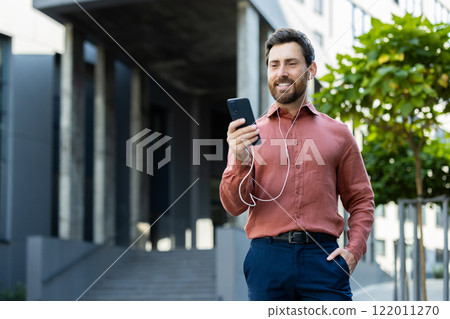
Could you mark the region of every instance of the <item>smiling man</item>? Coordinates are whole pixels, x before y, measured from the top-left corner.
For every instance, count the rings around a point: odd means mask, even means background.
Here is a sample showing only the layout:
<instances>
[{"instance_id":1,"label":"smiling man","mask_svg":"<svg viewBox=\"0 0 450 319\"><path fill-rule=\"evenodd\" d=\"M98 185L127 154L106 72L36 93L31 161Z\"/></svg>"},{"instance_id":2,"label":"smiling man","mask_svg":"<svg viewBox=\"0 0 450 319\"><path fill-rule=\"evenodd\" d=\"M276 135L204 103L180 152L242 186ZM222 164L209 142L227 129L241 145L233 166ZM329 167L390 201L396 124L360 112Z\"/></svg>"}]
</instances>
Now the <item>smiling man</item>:
<instances>
[{"instance_id":1,"label":"smiling man","mask_svg":"<svg viewBox=\"0 0 450 319\"><path fill-rule=\"evenodd\" d=\"M236 129L244 123L242 119L231 122L226 136L229 147L228 164L223 174L220 190L220 196L224 207L232 216L238 216L250 208L245 231L252 241L244 263L244 272L248 287L249 300L351 300L352 295L349 282L349 278L357 263L366 251L366 242L373 224L374 212L373 192L356 142L346 125L318 112L307 98L307 84L315 76L317 69L312 45L304 34L295 30L282 28L276 31L266 43L266 59L269 89L275 101L266 115L257 120L255 124ZM338 212L338 196L350 215L348 222L348 244L343 248L338 246L337 239L343 232L345 221ZM257 154L264 160L251 163L246 159L250 154ZM254 146L253 152L249 151L250 145L258 139L258 133L262 139L261 145Z\"/></svg>"}]
</instances>

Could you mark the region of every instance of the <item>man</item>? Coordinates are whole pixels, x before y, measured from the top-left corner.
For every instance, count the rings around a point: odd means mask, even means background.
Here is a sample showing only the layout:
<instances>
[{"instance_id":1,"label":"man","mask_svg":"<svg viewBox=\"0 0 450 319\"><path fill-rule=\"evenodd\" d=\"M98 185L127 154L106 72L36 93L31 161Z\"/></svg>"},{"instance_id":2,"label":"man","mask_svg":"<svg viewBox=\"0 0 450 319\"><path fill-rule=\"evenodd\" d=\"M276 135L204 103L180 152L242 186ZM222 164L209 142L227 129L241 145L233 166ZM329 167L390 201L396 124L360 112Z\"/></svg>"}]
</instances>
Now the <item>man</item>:
<instances>
[{"instance_id":1,"label":"man","mask_svg":"<svg viewBox=\"0 0 450 319\"><path fill-rule=\"evenodd\" d=\"M373 192L356 142L346 125L318 112L307 99L307 84L315 75L317 70L312 45L303 33L290 29L278 29L266 43L266 59L269 90L275 101L266 115L257 120L255 124L236 129L244 123L242 119L231 122L226 136L229 147L228 164L224 172L220 187L220 196L224 207L232 216L238 216L250 208L245 231L252 242L244 263L244 272L248 287L249 300L351 300L352 295L348 279L357 263L366 251L366 242L373 224L374 212ZM349 214L348 225L348 243L345 248L338 247L337 240L344 228L345 221L338 213L338 195ZM250 144L257 140L259 134L263 142L255 146L252 153ZM248 157L253 157L255 164L250 164ZM249 205L255 197L255 205Z\"/></svg>"}]
</instances>

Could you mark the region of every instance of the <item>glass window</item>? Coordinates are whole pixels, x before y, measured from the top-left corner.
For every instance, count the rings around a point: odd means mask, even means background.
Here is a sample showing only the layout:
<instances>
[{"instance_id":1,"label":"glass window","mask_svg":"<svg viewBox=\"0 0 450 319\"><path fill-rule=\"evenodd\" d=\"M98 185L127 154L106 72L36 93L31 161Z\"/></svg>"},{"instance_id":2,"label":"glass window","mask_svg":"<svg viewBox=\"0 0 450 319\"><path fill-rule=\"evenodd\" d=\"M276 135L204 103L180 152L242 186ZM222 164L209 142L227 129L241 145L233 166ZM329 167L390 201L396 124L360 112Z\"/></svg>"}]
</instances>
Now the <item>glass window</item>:
<instances>
[{"instance_id":1,"label":"glass window","mask_svg":"<svg viewBox=\"0 0 450 319\"><path fill-rule=\"evenodd\" d=\"M417 213L417 204L414 204L410 206L409 205L405 205L406 216L405 220L408 221L414 222L415 217ZM426 223L426 206L424 205L422 205L422 224L425 225Z\"/></svg>"},{"instance_id":2,"label":"glass window","mask_svg":"<svg viewBox=\"0 0 450 319\"><path fill-rule=\"evenodd\" d=\"M323 1L321 0L315 0L314 3L314 10L319 14L323 14Z\"/></svg>"},{"instance_id":3,"label":"glass window","mask_svg":"<svg viewBox=\"0 0 450 319\"><path fill-rule=\"evenodd\" d=\"M405 257L408 258L412 259L413 257L414 252L413 249L413 245L409 244L406 244L405 247Z\"/></svg>"},{"instance_id":4,"label":"glass window","mask_svg":"<svg viewBox=\"0 0 450 319\"><path fill-rule=\"evenodd\" d=\"M383 240L376 240L375 243L375 252L376 256L385 256L385 241Z\"/></svg>"},{"instance_id":5,"label":"glass window","mask_svg":"<svg viewBox=\"0 0 450 319\"><path fill-rule=\"evenodd\" d=\"M444 217L443 210L442 210L440 205L434 205L435 209L436 219L436 227L438 227L442 228L444 224Z\"/></svg>"},{"instance_id":6,"label":"glass window","mask_svg":"<svg viewBox=\"0 0 450 319\"><path fill-rule=\"evenodd\" d=\"M367 33L371 28L371 16L369 14L365 13L363 19L363 33Z\"/></svg>"},{"instance_id":7,"label":"glass window","mask_svg":"<svg viewBox=\"0 0 450 319\"><path fill-rule=\"evenodd\" d=\"M442 263L444 260L444 251L445 250L437 248L439 249L436 249L436 253L435 257L436 257L435 259L436 263ZM449 254L450 256L450 252L449 250Z\"/></svg>"},{"instance_id":8,"label":"glass window","mask_svg":"<svg viewBox=\"0 0 450 319\"><path fill-rule=\"evenodd\" d=\"M436 262L443 262L443 249L436 249Z\"/></svg>"},{"instance_id":9,"label":"glass window","mask_svg":"<svg viewBox=\"0 0 450 319\"><path fill-rule=\"evenodd\" d=\"M381 217L385 217L385 209L384 205L378 205L375 210L375 215Z\"/></svg>"},{"instance_id":10,"label":"glass window","mask_svg":"<svg viewBox=\"0 0 450 319\"><path fill-rule=\"evenodd\" d=\"M405 220L408 221L414 221L414 216L416 213L416 211L415 206L411 205L405 205L405 209L406 213Z\"/></svg>"},{"instance_id":11,"label":"glass window","mask_svg":"<svg viewBox=\"0 0 450 319\"><path fill-rule=\"evenodd\" d=\"M369 14L359 7L355 5L352 5L352 28L353 38L360 36L365 33L369 31L371 27L371 17Z\"/></svg>"},{"instance_id":12,"label":"glass window","mask_svg":"<svg viewBox=\"0 0 450 319\"><path fill-rule=\"evenodd\" d=\"M315 31L313 34L316 41L320 46L323 46L323 37L319 32Z\"/></svg>"}]
</instances>

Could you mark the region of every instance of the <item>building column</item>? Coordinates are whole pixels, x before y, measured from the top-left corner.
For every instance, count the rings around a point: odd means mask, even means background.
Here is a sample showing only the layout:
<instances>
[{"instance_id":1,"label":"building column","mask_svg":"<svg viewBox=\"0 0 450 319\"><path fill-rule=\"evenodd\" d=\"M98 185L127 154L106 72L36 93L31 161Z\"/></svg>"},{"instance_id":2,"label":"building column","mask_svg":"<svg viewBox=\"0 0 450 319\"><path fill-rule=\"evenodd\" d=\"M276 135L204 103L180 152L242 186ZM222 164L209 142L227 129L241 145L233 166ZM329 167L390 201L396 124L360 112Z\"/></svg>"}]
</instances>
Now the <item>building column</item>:
<instances>
[{"instance_id":1,"label":"building column","mask_svg":"<svg viewBox=\"0 0 450 319\"><path fill-rule=\"evenodd\" d=\"M66 29L65 51L62 56L61 71L61 103L60 126L60 160L59 195L59 236L64 239L83 240L84 204L85 150L85 101L84 78L83 39L82 35L74 29L73 25L69 23L65 25Z\"/></svg>"},{"instance_id":2,"label":"building column","mask_svg":"<svg viewBox=\"0 0 450 319\"><path fill-rule=\"evenodd\" d=\"M260 43L259 47L260 47L260 81L259 80L260 86L260 102L259 115L260 115L266 112L274 101L273 97L271 95L268 87L267 70L267 66L265 60L265 42L267 41L274 31L267 23L261 21Z\"/></svg>"},{"instance_id":3,"label":"building column","mask_svg":"<svg viewBox=\"0 0 450 319\"><path fill-rule=\"evenodd\" d=\"M140 240L136 243L135 248L146 249L146 242L149 241L151 229L149 231L147 227L151 224L150 217L150 175L141 172L139 182L139 212L137 216L137 223L133 226L136 230L136 238L144 234ZM140 119L141 130L145 128L151 128L150 123L151 116L150 103L151 98L150 93L150 82L148 77L141 73L141 110L140 114L141 120ZM147 159L146 155L144 155L144 159Z\"/></svg>"},{"instance_id":4,"label":"building column","mask_svg":"<svg viewBox=\"0 0 450 319\"><path fill-rule=\"evenodd\" d=\"M104 46L100 44L97 48L97 58L95 68L95 73L94 128L94 242L99 244L103 243L115 234L115 199L116 195L115 182L115 129L114 90L114 61L112 57L108 56Z\"/></svg>"},{"instance_id":5,"label":"building column","mask_svg":"<svg viewBox=\"0 0 450 319\"><path fill-rule=\"evenodd\" d=\"M257 12L248 0L242 0L237 2L237 88L236 92L238 97L247 97L250 101L255 118L259 117L260 103L260 20ZM234 225L243 229L247 221L248 212L234 218Z\"/></svg>"},{"instance_id":6,"label":"building column","mask_svg":"<svg viewBox=\"0 0 450 319\"><path fill-rule=\"evenodd\" d=\"M139 68L133 67L131 74L131 92L130 99L131 97L130 106L131 107L130 114L130 137L131 137L138 133L146 127L143 127L142 104L142 74ZM144 174L135 168L130 169L130 214L129 218L130 224L129 223L130 242L136 240L139 235L137 227L137 224L140 218L142 209L141 206L142 201L141 190L142 179Z\"/></svg>"},{"instance_id":7,"label":"building column","mask_svg":"<svg viewBox=\"0 0 450 319\"><path fill-rule=\"evenodd\" d=\"M200 189L199 185L195 185L190 191L190 225L189 227L191 231L191 248L196 250L197 246L197 222L200 209L201 195L202 188ZM191 115L201 123L200 100L198 96L194 96L192 100L191 107ZM197 139L201 138L200 126L192 121L191 124L191 132L192 136L191 140ZM192 182L193 181L200 177L201 171L201 165L191 165L191 174L190 178Z\"/></svg>"},{"instance_id":8,"label":"building column","mask_svg":"<svg viewBox=\"0 0 450 319\"><path fill-rule=\"evenodd\" d=\"M238 97L247 97L250 101L255 116L259 117L260 101L260 44L260 20L257 12L248 0L244 0L237 3L237 78L237 93Z\"/></svg>"},{"instance_id":9,"label":"building column","mask_svg":"<svg viewBox=\"0 0 450 319\"><path fill-rule=\"evenodd\" d=\"M192 141L190 138L191 121L187 120L182 112L177 109L171 109L170 118L170 124L171 128L169 132L171 135L172 158L170 164L170 185L169 189L170 195L170 203L174 203L176 199L180 196L193 181L190 180L192 167L191 156ZM181 197L171 209L168 215L171 245L171 249L186 249L186 230L189 226L191 220L189 210L191 206L190 202L191 198L189 194Z\"/></svg>"}]
</instances>

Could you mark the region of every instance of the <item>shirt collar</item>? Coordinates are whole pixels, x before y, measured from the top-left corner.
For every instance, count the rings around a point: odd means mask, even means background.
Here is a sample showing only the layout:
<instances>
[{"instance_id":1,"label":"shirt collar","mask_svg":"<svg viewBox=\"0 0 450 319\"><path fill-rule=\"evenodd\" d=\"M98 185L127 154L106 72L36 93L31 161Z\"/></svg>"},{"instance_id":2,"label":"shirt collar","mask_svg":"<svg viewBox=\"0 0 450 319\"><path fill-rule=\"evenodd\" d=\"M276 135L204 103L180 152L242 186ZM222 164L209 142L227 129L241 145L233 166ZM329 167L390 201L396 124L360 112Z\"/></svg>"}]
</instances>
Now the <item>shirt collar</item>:
<instances>
[{"instance_id":1,"label":"shirt collar","mask_svg":"<svg viewBox=\"0 0 450 319\"><path fill-rule=\"evenodd\" d=\"M301 108L307 107L305 108L309 109L309 111L315 115L319 115L319 113L314 106L309 100L308 103L302 106ZM267 116L268 117L272 116L280 107L278 105L277 107L275 103L273 104L272 104L268 111ZM284 110L280 110L280 112L284 112Z\"/></svg>"}]
</instances>

